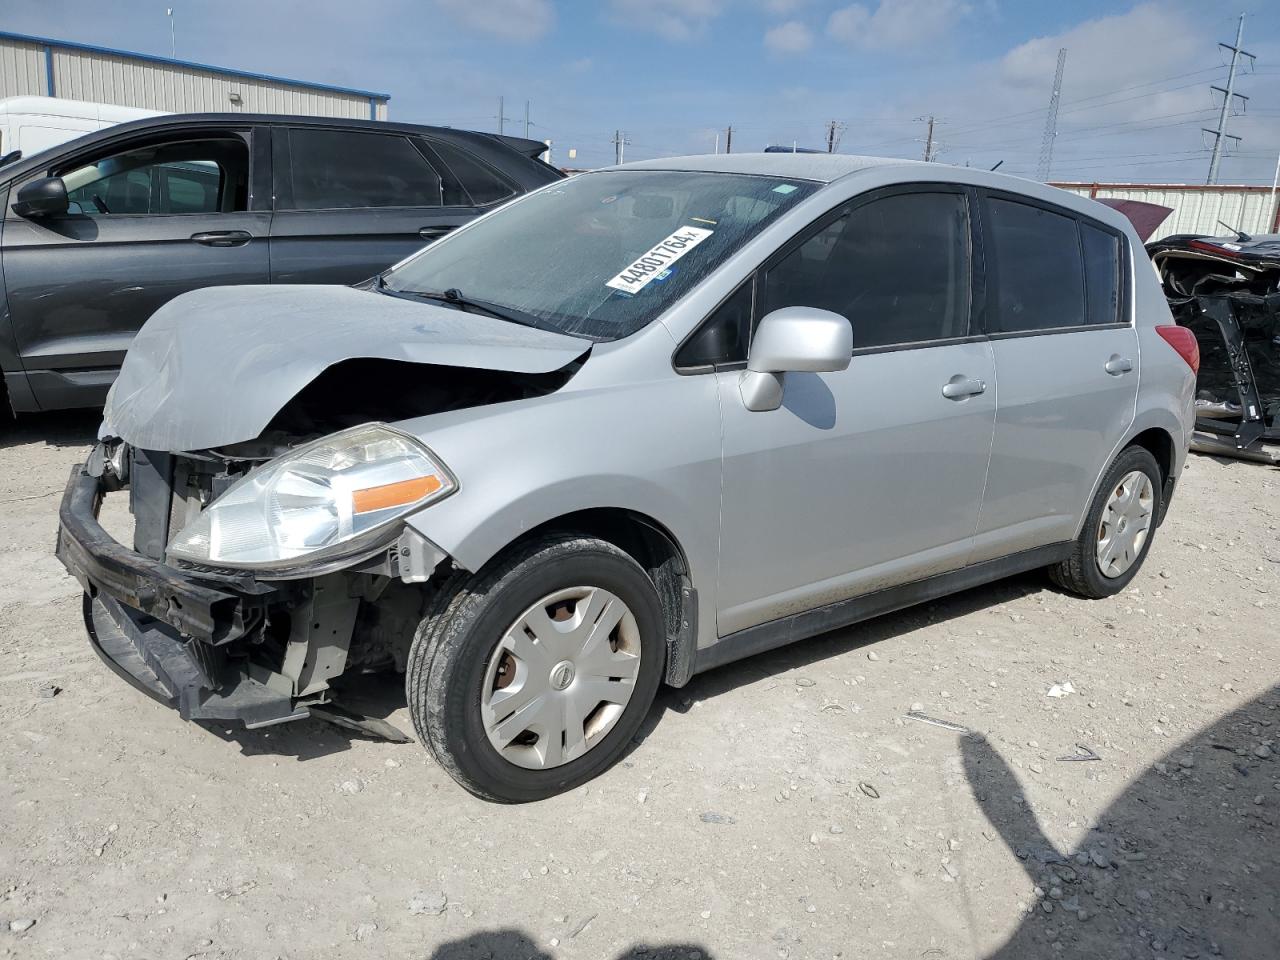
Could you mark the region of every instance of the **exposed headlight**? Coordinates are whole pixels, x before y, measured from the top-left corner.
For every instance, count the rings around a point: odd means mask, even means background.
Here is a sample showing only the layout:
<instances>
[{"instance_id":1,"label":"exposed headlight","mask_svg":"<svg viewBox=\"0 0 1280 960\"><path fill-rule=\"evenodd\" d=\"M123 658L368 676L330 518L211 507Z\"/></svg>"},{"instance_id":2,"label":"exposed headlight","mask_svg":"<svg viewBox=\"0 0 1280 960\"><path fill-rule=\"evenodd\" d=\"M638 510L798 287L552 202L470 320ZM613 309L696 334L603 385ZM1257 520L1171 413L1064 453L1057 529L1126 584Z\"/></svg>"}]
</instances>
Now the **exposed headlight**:
<instances>
[{"instance_id":1,"label":"exposed headlight","mask_svg":"<svg viewBox=\"0 0 1280 960\"><path fill-rule=\"evenodd\" d=\"M381 424L368 424L334 434L298 448L260 467L227 489L169 544L168 555L189 561L223 567L277 570L352 555L371 548L407 513L453 492L458 485L447 469L417 440Z\"/></svg>"}]
</instances>

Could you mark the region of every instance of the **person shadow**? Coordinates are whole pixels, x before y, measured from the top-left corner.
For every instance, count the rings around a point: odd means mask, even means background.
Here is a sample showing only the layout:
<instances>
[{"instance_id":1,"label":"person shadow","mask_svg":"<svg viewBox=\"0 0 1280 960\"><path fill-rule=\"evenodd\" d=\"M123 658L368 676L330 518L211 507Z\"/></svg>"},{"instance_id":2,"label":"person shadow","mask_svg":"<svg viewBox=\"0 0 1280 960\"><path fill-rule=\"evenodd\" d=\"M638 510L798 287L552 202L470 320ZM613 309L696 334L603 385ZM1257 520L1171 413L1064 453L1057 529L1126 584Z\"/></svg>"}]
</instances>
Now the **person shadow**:
<instances>
[{"instance_id":1,"label":"person shadow","mask_svg":"<svg viewBox=\"0 0 1280 960\"><path fill-rule=\"evenodd\" d=\"M505 929L476 933L464 938L443 944L430 955L430 960L553 960L553 955L540 949L527 934L517 929ZM655 945L640 943L629 948L617 956L616 960L689 960L696 957L702 960L715 960L704 947L688 943L674 943Z\"/></svg>"},{"instance_id":2,"label":"person shadow","mask_svg":"<svg viewBox=\"0 0 1280 960\"><path fill-rule=\"evenodd\" d=\"M1036 960L1043 957L1120 958L1235 958L1249 960L1280 956L1280 743L1280 685L1222 717L1157 761L1115 799L1075 850L1058 849L1045 834L1011 767L983 736L961 737L962 765L979 806L1036 888L1025 915L1008 941L989 960Z\"/></svg>"}]
</instances>

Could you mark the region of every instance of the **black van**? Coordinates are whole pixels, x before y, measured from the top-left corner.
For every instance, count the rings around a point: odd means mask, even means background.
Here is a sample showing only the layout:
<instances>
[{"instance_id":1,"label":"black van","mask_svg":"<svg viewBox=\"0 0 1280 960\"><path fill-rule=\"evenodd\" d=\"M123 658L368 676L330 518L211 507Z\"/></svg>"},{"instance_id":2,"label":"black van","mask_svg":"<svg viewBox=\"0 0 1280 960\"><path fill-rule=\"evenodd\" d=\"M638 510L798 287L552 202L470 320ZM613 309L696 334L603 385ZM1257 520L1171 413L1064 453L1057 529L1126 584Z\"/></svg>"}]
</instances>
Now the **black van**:
<instances>
[{"instance_id":1,"label":"black van","mask_svg":"<svg viewBox=\"0 0 1280 960\"><path fill-rule=\"evenodd\" d=\"M538 142L481 133L375 121L249 114L164 115L114 126L0 167L0 366L12 410L21 412L101 405L136 330L158 307L185 291L212 285L279 283L351 284L369 278L430 241L510 198L564 176L537 158L546 148Z\"/></svg>"}]
</instances>

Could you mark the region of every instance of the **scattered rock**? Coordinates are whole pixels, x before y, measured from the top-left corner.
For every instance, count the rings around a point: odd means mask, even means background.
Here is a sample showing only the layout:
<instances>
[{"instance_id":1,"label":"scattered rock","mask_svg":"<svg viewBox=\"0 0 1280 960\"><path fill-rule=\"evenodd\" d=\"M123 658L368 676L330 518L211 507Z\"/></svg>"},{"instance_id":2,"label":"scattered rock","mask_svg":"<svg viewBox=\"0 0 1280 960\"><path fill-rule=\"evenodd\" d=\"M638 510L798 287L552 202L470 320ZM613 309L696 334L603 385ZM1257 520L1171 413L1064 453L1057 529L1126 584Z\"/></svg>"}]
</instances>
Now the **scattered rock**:
<instances>
[{"instance_id":1,"label":"scattered rock","mask_svg":"<svg viewBox=\"0 0 1280 960\"><path fill-rule=\"evenodd\" d=\"M1096 849L1089 850L1089 858L1097 868L1104 869L1110 866L1110 861L1108 857L1100 851Z\"/></svg>"},{"instance_id":2,"label":"scattered rock","mask_svg":"<svg viewBox=\"0 0 1280 960\"><path fill-rule=\"evenodd\" d=\"M22 933L32 928L37 921L33 918L23 918L13 920L9 922L9 930L13 933Z\"/></svg>"},{"instance_id":3,"label":"scattered rock","mask_svg":"<svg viewBox=\"0 0 1280 960\"><path fill-rule=\"evenodd\" d=\"M364 941L370 938L378 929L376 924L372 923L362 923L357 926L353 937L358 941Z\"/></svg>"},{"instance_id":4,"label":"scattered rock","mask_svg":"<svg viewBox=\"0 0 1280 960\"><path fill-rule=\"evenodd\" d=\"M437 916L444 913L448 904L447 895L442 892L422 892L417 894L409 900L408 908L411 915L428 915Z\"/></svg>"},{"instance_id":5,"label":"scattered rock","mask_svg":"<svg viewBox=\"0 0 1280 960\"><path fill-rule=\"evenodd\" d=\"M1260 759L1267 759L1271 757L1272 753L1271 749L1265 744L1261 744L1253 750L1254 756Z\"/></svg>"},{"instance_id":6,"label":"scattered rock","mask_svg":"<svg viewBox=\"0 0 1280 960\"><path fill-rule=\"evenodd\" d=\"M859 782L858 787L863 794L874 799L878 799L880 796L877 790L872 784L865 782Z\"/></svg>"},{"instance_id":7,"label":"scattered rock","mask_svg":"<svg viewBox=\"0 0 1280 960\"><path fill-rule=\"evenodd\" d=\"M832 824L829 828L829 832L834 835L844 834L844 829L841 825L837 824Z\"/></svg>"},{"instance_id":8,"label":"scattered rock","mask_svg":"<svg viewBox=\"0 0 1280 960\"><path fill-rule=\"evenodd\" d=\"M815 685L815 681L807 677L799 677L794 680L797 687L811 687Z\"/></svg>"},{"instance_id":9,"label":"scattered rock","mask_svg":"<svg viewBox=\"0 0 1280 960\"><path fill-rule=\"evenodd\" d=\"M53 683L46 683L37 688L36 693L37 697L43 699L52 699L62 692L62 688Z\"/></svg>"},{"instance_id":10,"label":"scattered rock","mask_svg":"<svg viewBox=\"0 0 1280 960\"><path fill-rule=\"evenodd\" d=\"M878 661L880 656L874 651L869 651L867 654L867 659L871 661Z\"/></svg>"},{"instance_id":11,"label":"scattered rock","mask_svg":"<svg viewBox=\"0 0 1280 960\"><path fill-rule=\"evenodd\" d=\"M736 823L735 818L729 815L708 811L701 814L699 818L701 822L713 824L730 825Z\"/></svg>"},{"instance_id":12,"label":"scattered rock","mask_svg":"<svg viewBox=\"0 0 1280 960\"><path fill-rule=\"evenodd\" d=\"M363 787L359 781L355 780L346 780L339 785L342 792L353 795L362 791Z\"/></svg>"}]
</instances>

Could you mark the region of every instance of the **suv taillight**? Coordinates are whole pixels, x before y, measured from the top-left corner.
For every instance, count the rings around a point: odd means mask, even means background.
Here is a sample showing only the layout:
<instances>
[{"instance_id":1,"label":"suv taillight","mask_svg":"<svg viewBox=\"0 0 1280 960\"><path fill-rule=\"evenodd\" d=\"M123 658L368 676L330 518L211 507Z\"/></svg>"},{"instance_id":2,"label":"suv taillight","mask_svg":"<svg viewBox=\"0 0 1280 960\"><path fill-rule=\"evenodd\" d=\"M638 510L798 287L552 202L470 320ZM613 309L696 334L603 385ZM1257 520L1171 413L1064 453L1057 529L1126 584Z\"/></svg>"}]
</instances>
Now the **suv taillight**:
<instances>
[{"instance_id":1,"label":"suv taillight","mask_svg":"<svg viewBox=\"0 0 1280 960\"><path fill-rule=\"evenodd\" d=\"M1193 372L1198 374L1200 359L1198 343L1192 331L1185 327L1174 325L1159 325L1154 329L1165 341L1169 343L1182 359L1186 362Z\"/></svg>"}]
</instances>

